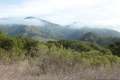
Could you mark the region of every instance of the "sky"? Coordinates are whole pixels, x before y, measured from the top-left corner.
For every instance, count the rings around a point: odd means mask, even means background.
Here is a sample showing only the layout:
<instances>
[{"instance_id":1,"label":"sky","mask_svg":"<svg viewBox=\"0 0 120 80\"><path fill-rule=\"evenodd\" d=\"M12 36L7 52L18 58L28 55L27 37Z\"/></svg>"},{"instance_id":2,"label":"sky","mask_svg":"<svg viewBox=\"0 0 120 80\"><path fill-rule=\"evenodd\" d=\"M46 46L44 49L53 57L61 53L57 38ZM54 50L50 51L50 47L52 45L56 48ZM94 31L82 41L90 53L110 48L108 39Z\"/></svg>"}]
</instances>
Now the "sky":
<instances>
[{"instance_id":1,"label":"sky","mask_svg":"<svg viewBox=\"0 0 120 80\"><path fill-rule=\"evenodd\" d=\"M87 24L105 25L120 25L120 0L0 0L0 18L15 17L32 16L39 17L49 21L57 23L63 25L69 24L73 22L79 22Z\"/></svg>"}]
</instances>

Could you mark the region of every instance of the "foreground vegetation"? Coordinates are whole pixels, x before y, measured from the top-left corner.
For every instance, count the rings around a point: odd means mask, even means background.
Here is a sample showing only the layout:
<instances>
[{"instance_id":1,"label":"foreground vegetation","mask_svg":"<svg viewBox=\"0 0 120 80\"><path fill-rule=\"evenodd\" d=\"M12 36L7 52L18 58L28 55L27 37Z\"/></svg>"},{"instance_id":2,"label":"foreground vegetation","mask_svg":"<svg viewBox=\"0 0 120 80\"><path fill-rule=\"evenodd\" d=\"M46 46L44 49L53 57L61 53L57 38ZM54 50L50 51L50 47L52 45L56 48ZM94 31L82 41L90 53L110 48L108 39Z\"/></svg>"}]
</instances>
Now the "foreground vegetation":
<instances>
[{"instance_id":1,"label":"foreground vegetation","mask_svg":"<svg viewBox=\"0 0 120 80\"><path fill-rule=\"evenodd\" d=\"M111 75L107 75L110 73L112 76L112 71L114 74L114 68L117 69L120 65L119 49L120 47L119 42L112 44L108 46L104 46L104 47L94 43L85 42L81 41L64 41L66 40L55 41L41 42L33 40L29 38L17 37L11 37L6 35L2 33L0 33L0 61L6 63L17 63L23 61L27 61L29 67L28 70L30 74L34 75L38 75L38 76L42 74L52 73L57 74L57 79L60 80L66 80L61 78L60 74L64 75L62 74L68 75L66 74L74 75L74 78L78 73L79 75L83 74L87 76L91 76L85 71L96 71L96 72L92 74L99 73L97 76L102 74L99 72L103 70L109 73L105 73L107 76L107 78L115 78L113 77L108 77ZM97 79L94 77L92 77L90 78L84 80L93 80ZM80 78L76 79L71 79L72 80L80 80ZM116 73L119 74L120 74L120 72ZM85 78L84 76L83 80ZM71 80L70 79L66 79L69 80ZM79 73L82 72L84 73Z\"/></svg>"}]
</instances>

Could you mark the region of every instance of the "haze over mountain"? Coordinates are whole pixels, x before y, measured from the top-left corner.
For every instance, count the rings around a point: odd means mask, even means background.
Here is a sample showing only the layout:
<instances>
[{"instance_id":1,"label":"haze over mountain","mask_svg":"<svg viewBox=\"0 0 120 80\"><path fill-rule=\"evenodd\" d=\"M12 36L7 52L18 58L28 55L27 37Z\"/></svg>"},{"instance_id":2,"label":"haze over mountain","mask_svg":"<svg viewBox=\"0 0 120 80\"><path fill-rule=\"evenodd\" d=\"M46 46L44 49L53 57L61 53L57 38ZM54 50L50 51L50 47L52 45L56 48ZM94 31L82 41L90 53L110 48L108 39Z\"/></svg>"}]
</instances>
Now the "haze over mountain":
<instances>
[{"instance_id":1,"label":"haze over mountain","mask_svg":"<svg viewBox=\"0 0 120 80\"><path fill-rule=\"evenodd\" d=\"M43 19L57 23L63 24L67 24L72 22L75 21L79 21L83 23L90 24L103 25L120 25L120 13L119 9L120 5L119 6L120 2L119 0L69 0L69 2L66 0L1 0L0 3L0 18L7 17L19 17L31 15L33 16L45 18ZM115 28L118 29L119 27Z\"/></svg>"},{"instance_id":2,"label":"haze over mountain","mask_svg":"<svg viewBox=\"0 0 120 80\"><path fill-rule=\"evenodd\" d=\"M51 23L52 25L52 23L39 18L31 16L27 16L29 17L19 17L5 18L1 18L0 20L0 24L17 24L30 25L36 25L41 26L47 23Z\"/></svg>"},{"instance_id":3,"label":"haze over mountain","mask_svg":"<svg viewBox=\"0 0 120 80\"><path fill-rule=\"evenodd\" d=\"M0 19L0 24L17 24L32 25L36 25L40 26L41 24L41 26L45 24L44 23L46 24L47 23L61 25L59 24L51 22L38 17L30 16L26 16L28 17L11 17L3 18L5 17L1 18ZM77 29L85 27L96 28L104 28L113 29L119 31L120 31L119 29L115 29L119 27L119 25L104 25L100 24L102 25L89 24L83 23L79 21L75 21L66 25L62 25L60 26L67 26L71 28L79 28Z\"/></svg>"},{"instance_id":4,"label":"haze over mountain","mask_svg":"<svg viewBox=\"0 0 120 80\"><path fill-rule=\"evenodd\" d=\"M119 32L109 28L105 28L104 26L104 28L97 26L87 25L80 23L77 22L73 23L69 24L71 25L62 26L58 24L47 21L36 17L30 16L22 18L11 18L1 19L0 22L1 26L0 24L0 30L4 32L5 32L10 35L16 36L20 35L18 36L30 37L34 39L43 40L59 40L63 39L70 40L77 40L90 41L97 42L98 44L99 40L103 39L105 40L101 40L103 41L107 40L108 41L112 40L114 38L120 38L120 34ZM106 38L111 38L109 39Z\"/></svg>"}]
</instances>

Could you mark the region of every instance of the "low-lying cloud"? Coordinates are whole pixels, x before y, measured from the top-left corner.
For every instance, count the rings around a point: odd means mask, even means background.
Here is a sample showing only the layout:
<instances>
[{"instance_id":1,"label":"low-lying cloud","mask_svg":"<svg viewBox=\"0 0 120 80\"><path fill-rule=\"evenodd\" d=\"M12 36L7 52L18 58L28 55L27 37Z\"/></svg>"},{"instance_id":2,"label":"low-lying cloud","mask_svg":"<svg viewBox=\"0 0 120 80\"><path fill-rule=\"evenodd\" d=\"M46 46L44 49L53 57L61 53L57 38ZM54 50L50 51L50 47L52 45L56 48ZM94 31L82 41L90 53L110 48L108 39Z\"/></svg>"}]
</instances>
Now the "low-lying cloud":
<instances>
[{"instance_id":1,"label":"low-lying cloud","mask_svg":"<svg viewBox=\"0 0 120 80\"><path fill-rule=\"evenodd\" d=\"M23 0L23 1L19 3L1 5L0 8L0 17L9 17L32 16L36 16L41 17L45 19L50 20L50 21L62 24L66 24L70 23L74 21L79 21L83 23L90 24L100 24L107 25L120 24L120 13L119 9L120 5L119 6L120 2L119 0ZM6 0L6 4L7 2L7 0Z\"/></svg>"}]
</instances>

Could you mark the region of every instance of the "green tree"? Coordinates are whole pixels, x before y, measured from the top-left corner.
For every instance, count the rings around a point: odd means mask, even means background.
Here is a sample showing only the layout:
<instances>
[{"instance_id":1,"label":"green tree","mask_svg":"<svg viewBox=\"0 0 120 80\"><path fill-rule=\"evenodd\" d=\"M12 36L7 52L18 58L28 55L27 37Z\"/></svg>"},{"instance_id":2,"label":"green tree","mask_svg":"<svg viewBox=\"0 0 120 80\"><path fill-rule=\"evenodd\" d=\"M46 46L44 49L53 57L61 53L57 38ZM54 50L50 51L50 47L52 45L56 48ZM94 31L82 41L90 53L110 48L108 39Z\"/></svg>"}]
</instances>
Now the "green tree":
<instances>
[{"instance_id":1,"label":"green tree","mask_svg":"<svg viewBox=\"0 0 120 80\"><path fill-rule=\"evenodd\" d=\"M110 45L109 46L110 49L114 55L120 56L120 42L116 42Z\"/></svg>"},{"instance_id":2,"label":"green tree","mask_svg":"<svg viewBox=\"0 0 120 80\"><path fill-rule=\"evenodd\" d=\"M30 39L25 39L24 46L23 48L28 51L27 52L25 55L27 56L28 55L32 57L34 57L36 54L38 50L38 43L40 42Z\"/></svg>"},{"instance_id":3,"label":"green tree","mask_svg":"<svg viewBox=\"0 0 120 80\"><path fill-rule=\"evenodd\" d=\"M7 50L11 50L14 46L14 43L12 39L6 38L0 38L0 48Z\"/></svg>"}]
</instances>

